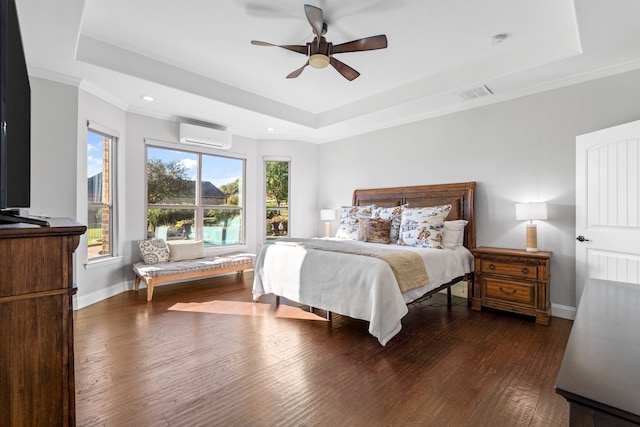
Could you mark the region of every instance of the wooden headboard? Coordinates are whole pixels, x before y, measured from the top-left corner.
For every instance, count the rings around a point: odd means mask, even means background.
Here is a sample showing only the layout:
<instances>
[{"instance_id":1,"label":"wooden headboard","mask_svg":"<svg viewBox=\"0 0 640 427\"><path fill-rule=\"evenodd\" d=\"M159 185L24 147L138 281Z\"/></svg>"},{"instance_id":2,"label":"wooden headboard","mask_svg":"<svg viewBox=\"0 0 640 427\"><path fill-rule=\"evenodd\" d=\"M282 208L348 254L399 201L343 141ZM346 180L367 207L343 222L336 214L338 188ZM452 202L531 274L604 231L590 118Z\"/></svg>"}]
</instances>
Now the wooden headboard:
<instances>
[{"instance_id":1,"label":"wooden headboard","mask_svg":"<svg viewBox=\"0 0 640 427\"><path fill-rule=\"evenodd\" d=\"M465 229L464 246L470 250L476 248L476 240L474 210L474 192L476 182L412 186L368 189L356 189L353 194L353 206L374 204L380 207L390 207L404 205L411 207L425 207L451 204L452 208L446 220L466 219L468 223Z\"/></svg>"}]
</instances>

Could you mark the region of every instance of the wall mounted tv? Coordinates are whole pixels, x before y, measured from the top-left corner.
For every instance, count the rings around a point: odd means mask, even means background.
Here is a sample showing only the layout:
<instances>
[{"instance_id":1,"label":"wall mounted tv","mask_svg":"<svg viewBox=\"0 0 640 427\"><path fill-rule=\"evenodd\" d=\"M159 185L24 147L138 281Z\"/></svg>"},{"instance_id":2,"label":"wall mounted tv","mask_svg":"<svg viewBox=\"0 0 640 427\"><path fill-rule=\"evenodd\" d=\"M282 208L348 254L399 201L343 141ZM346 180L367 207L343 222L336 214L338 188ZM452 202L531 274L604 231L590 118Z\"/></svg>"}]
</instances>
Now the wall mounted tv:
<instances>
[{"instance_id":1,"label":"wall mounted tv","mask_svg":"<svg viewBox=\"0 0 640 427\"><path fill-rule=\"evenodd\" d=\"M0 116L0 222L28 222L45 225L33 218L19 216L19 208L30 208L30 130L31 108L31 92L15 0L0 0L0 93L1 97Z\"/></svg>"}]
</instances>

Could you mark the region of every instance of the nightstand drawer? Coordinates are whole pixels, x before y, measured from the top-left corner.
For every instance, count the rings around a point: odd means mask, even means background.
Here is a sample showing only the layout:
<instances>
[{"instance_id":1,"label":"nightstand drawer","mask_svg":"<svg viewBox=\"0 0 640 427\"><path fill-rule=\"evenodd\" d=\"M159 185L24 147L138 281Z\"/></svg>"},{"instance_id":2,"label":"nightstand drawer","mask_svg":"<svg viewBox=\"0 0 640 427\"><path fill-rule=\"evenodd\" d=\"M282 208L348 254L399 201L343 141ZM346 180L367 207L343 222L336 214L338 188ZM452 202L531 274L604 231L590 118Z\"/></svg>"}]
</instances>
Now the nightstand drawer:
<instances>
[{"instance_id":1,"label":"nightstand drawer","mask_svg":"<svg viewBox=\"0 0 640 427\"><path fill-rule=\"evenodd\" d=\"M536 284L534 283L504 281L497 279L485 277L483 281L483 293L485 298L512 302L535 307L536 303Z\"/></svg>"},{"instance_id":2,"label":"nightstand drawer","mask_svg":"<svg viewBox=\"0 0 640 427\"><path fill-rule=\"evenodd\" d=\"M502 262L490 260L482 260L481 265L481 269L482 273L489 273L506 275L524 278L537 279L537 267L532 265L513 263Z\"/></svg>"}]
</instances>

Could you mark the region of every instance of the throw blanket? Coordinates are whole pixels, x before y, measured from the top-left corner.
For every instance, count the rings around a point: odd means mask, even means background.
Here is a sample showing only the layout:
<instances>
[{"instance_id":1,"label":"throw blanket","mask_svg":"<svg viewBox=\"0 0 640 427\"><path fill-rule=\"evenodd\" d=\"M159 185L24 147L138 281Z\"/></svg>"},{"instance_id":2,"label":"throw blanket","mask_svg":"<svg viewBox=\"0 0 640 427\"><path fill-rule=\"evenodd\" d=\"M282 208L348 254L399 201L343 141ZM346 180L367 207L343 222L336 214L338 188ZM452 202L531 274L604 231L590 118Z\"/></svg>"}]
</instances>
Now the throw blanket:
<instances>
[{"instance_id":1,"label":"throw blanket","mask_svg":"<svg viewBox=\"0 0 640 427\"><path fill-rule=\"evenodd\" d=\"M315 239L283 239L277 243L290 244L298 244L310 249L330 251L375 257L383 260L389 264L396 278L401 292L429 284L429 278L423 261L421 256L414 252L403 250L394 250L375 247L354 246L340 241Z\"/></svg>"}]
</instances>

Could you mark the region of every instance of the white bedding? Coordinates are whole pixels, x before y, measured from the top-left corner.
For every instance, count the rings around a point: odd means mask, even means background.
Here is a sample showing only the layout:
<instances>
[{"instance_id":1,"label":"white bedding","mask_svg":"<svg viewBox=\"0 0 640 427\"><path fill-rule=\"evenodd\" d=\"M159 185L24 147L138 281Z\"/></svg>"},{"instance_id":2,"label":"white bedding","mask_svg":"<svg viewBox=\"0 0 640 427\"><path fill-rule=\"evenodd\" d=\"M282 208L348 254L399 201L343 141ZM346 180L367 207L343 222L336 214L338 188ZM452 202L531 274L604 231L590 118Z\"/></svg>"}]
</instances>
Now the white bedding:
<instances>
[{"instance_id":1,"label":"white bedding","mask_svg":"<svg viewBox=\"0 0 640 427\"><path fill-rule=\"evenodd\" d=\"M344 241L349 244L360 245L372 245L393 249L414 251L422 256L431 283L402 294L389 264L380 258L337 252L307 249L302 245L269 244L264 246L256 258L254 268L253 299L257 300L262 295L271 293L299 303L370 322L369 331L383 346L401 330L401 320L408 312L406 304L418 298L433 289L473 270L473 256L466 248L446 249L434 249L367 243L356 241Z\"/></svg>"}]
</instances>

